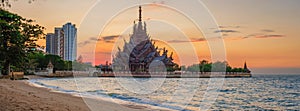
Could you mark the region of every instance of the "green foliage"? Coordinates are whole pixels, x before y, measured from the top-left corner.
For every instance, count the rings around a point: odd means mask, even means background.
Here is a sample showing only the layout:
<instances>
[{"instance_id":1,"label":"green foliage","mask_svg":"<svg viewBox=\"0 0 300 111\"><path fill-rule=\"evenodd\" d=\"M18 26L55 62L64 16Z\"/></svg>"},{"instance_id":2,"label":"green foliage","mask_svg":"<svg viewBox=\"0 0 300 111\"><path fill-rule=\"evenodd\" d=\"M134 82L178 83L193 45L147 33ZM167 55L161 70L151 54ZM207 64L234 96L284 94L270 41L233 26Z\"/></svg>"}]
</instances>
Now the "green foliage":
<instances>
[{"instance_id":1,"label":"green foliage","mask_svg":"<svg viewBox=\"0 0 300 111\"><path fill-rule=\"evenodd\" d=\"M181 69L178 64L175 63L174 66L170 67L167 67L167 72L173 72L177 70L180 70Z\"/></svg>"},{"instance_id":2,"label":"green foliage","mask_svg":"<svg viewBox=\"0 0 300 111\"><path fill-rule=\"evenodd\" d=\"M180 70L185 71L187 70L186 66L184 65L182 66L180 66Z\"/></svg>"},{"instance_id":3,"label":"green foliage","mask_svg":"<svg viewBox=\"0 0 300 111\"><path fill-rule=\"evenodd\" d=\"M26 64L27 68L25 69L34 70L38 67L40 67L40 64L42 63L38 62L44 59L44 54L41 52L31 52L33 53L29 53L27 56L27 63Z\"/></svg>"},{"instance_id":4,"label":"green foliage","mask_svg":"<svg viewBox=\"0 0 300 111\"><path fill-rule=\"evenodd\" d=\"M50 62L53 64L54 68L54 70L64 70L65 68L65 66L66 62L62 60L60 56L56 55L47 54L46 56L45 54L44 60L42 60L44 64L40 67L47 67L47 66L49 63Z\"/></svg>"},{"instance_id":5,"label":"green foliage","mask_svg":"<svg viewBox=\"0 0 300 111\"><path fill-rule=\"evenodd\" d=\"M200 73L207 72L211 72L212 67L212 63L207 62L209 61L203 60L198 64L194 64L190 66L187 67L188 72L189 71L196 72L202 72Z\"/></svg>"},{"instance_id":6,"label":"green foliage","mask_svg":"<svg viewBox=\"0 0 300 111\"><path fill-rule=\"evenodd\" d=\"M67 65L71 66L73 66L69 64L72 64L67 61L64 61L61 59L62 58L56 55L53 55L49 54L45 55L42 53L31 53L33 54L32 58L33 56L34 61L36 61L36 68L39 69L43 70L47 68L47 66L49 63L50 61L53 64L54 68L54 70L68 70L72 68L70 67L71 68L67 68Z\"/></svg>"},{"instance_id":7,"label":"green foliage","mask_svg":"<svg viewBox=\"0 0 300 111\"><path fill-rule=\"evenodd\" d=\"M55 72L56 71L69 70L77 70L82 71L87 69L88 68L93 67L90 65L81 63L74 61L75 62L69 61L64 61L60 56L48 54L44 54L41 52L33 52L29 54L27 58L28 58L30 62L27 62L28 64L26 69L34 70L36 69L41 70L45 70L50 62L51 62L54 67Z\"/></svg>"},{"instance_id":8,"label":"green foliage","mask_svg":"<svg viewBox=\"0 0 300 111\"><path fill-rule=\"evenodd\" d=\"M233 68L230 66L229 65L226 61L220 62L222 61L219 61L212 63L205 60L203 60L198 63L200 64L194 64L190 66L187 67L188 72L189 71L196 72L206 73L204 72L226 72L224 71L229 72L246 72L245 69L241 68Z\"/></svg>"},{"instance_id":9,"label":"green foliage","mask_svg":"<svg viewBox=\"0 0 300 111\"><path fill-rule=\"evenodd\" d=\"M217 62L212 63L212 72L225 72L226 70L227 62L226 61L222 62L221 61L217 61Z\"/></svg>"},{"instance_id":10,"label":"green foliage","mask_svg":"<svg viewBox=\"0 0 300 111\"><path fill-rule=\"evenodd\" d=\"M12 65L18 69L25 69L26 57L31 48L36 47L35 41L39 39L43 38L44 32L43 34L44 27L41 26L37 24L34 24L34 21L29 19L29 20L15 14L9 12L0 8L0 58L0 62L2 66L3 64L3 74L8 74L10 66Z\"/></svg>"},{"instance_id":11,"label":"green foliage","mask_svg":"<svg viewBox=\"0 0 300 111\"><path fill-rule=\"evenodd\" d=\"M247 72L242 68L234 68L230 71L233 72Z\"/></svg>"},{"instance_id":12,"label":"green foliage","mask_svg":"<svg viewBox=\"0 0 300 111\"><path fill-rule=\"evenodd\" d=\"M190 66L186 69L189 71L194 72L199 72L200 71L199 64L194 64Z\"/></svg>"}]
</instances>

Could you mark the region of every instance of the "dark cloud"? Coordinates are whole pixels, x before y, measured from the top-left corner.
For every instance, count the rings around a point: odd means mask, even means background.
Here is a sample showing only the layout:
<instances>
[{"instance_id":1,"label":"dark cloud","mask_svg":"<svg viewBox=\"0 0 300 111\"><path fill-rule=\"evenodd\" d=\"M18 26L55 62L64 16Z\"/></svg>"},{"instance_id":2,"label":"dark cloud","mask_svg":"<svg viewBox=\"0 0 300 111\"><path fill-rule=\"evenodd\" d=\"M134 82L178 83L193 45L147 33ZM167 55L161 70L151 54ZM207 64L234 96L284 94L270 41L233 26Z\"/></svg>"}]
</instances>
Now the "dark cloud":
<instances>
[{"instance_id":1,"label":"dark cloud","mask_svg":"<svg viewBox=\"0 0 300 111\"><path fill-rule=\"evenodd\" d=\"M112 36L107 36L101 37L102 40L107 41L114 40L116 38L120 37L120 35L110 35Z\"/></svg>"},{"instance_id":2,"label":"dark cloud","mask_svg":"<svg viewBox=\"0 0 300 111\"><path fill-rule=\"evenodd\" d=\"M93 41L98 41L98 37L91 37L90 40Z\"/></svg>"},{"instance_id":3,"label":"dark cloud","mask_svg":"<svg viewBox=\"0 0 300 111\"><path fill-rule=\"evenodd\" d=\"M180 43L193 42L199 42L206 41L206 39L204 38L193 38L189 41L190 40L171 40L166 42L171 43Z\"/></svg>"},{"instance_id":4,"label":"dark cloud","mask_svg":"<svg viewBox=\"0 0 300 111\"><path fill-rule=\"evenodd\" d=\"M90 41L85 41L78 43L79 47L80 45L81 47L91 43Z\"/></svg>"},{"instance_id":5,"label":"dark cloud","mask_svg":"<svg viewBox=\"0 0 300 111\"><path fill-rule=\"evenodd\" d=\"M103 41L106 43L112 43L116 42L112 40L110 41Z\"/></svg>"},{"instance_id":6,"label":"dark cloud","mask_svg":"<svg viewBox=\"0 0 300 111\"><path fill-rule=\"evenodd\" d=\"M276 32L274 30L266 29L264 29L260 31L264 32Z\"/></svg>"},{"instance_id":7,"label":"dark cloud","mask_svg":"<svg viewBox=\"0 0 300 111\"><path fill-rule=\"evenodd\" d=\"M264 38L280 38L285 37L284 35L268 34L263 34L258 33L254 34L250 34L246 36L231 37L227 35L225 35L227 36L220 39L235 40L239 40L251 38L255 38L259 39ZM197 42L201 42L209 40L217 39L219 38L211 38L207 39L203 38L193 38L189 40L171 40L166 42L171 43L186 43Z\"/></svg>"},{"instance_id":8,"label":"dark cloud","mask_svg":"<svg viewBox=\"0 0 300 111\"><path fill-rule=\"evenodd\" d=\"M121 36L119 35L110 35L112 36L107 36L99 37L101 38L96 40L101 41L103 41L107 43L114 43L115 39Z\"/></svg>"},{"instance_id":9,"label":"dark cloud","mask_svg":"<svg viewBox=\"0 0 300 111\"><path fill-rule=\"evenodd\" d=\"M219 28L241 28L241 26L219 26Z\"/></svg>"},{"instance_id":10,"label":"dark cloud","mask_svg":"<svg viewBox=\"0 0 300 111\"><path fill-rule=\"evenodd\" d=\"M206 41L206 39L204 38L192 38L192 42L199 42Z\"/></svg>"},{"instance_id":11,"label":"dark cloud","mask_svg":"<svg viewBox=\"0 0 300 111\"><path fill-rule=\"evenodd\" d=\"M81 47L94 42L95 41L104 41L106 43L114 43L114 40L119 37L121 36L119 35L113 35L109 36L105 36L99 38L101 39L98 39L98 37L92 37L88 39L90 40L83 41L77 44L80 46L81 46Z\"/></svg>"},{"instance_id":12,"label":"dark cloud","mask_svg":"<svg viewBox=\"0 0 300 111\"><path fill-rule=\"evenodd\" d=\"M260 32L251 34L245 36L241 35L238 37L233 37L231 36L235 36L237 35L232 35L237 33L242 34L238 29L239 28L241 28L241 26L219 26L220 30L217 30L213 32L216 33L222 33L222 36L225 38L231 38L231 39L232 40L237 40L251 38L278 38L285 37L284 35L276 34L274 34L275 31L271 29L262 29L258 31ZM236 38L234 39L232 39L232 38Z\"/></svg>"},{"instance_id":13,"label":"dark cloud","mask_svg":"<svg viewBox=\"0 0 300 111\"><path fill-rule=\"evenodd\" d=\"M181 43L190 42L192 41L182 40L171 40L166 42L171 43Z\"/></svg>"},{"instance_id":14,"label":"dark cloud","mask_svg":"<svg viewBox=\"0 0 300 111\"><path fill-rule=\"evenodd\" d=\"M257 33L255 34L250 34L246 36L242 37L242 39L245 39L253 37L260 35L264 35L262 34Z\"/></svg>"},{"instance_id":15,"label":"dark cloud","mask_svg":"<svg viewBox=\"0 0 300 111\"><path fill-rule=\"evenodd\" d=\"M213 32L217 33L221 33L219 32L224 33L238 33L240 31L232 30L217 30Z\"/></svg>"},{"instance_id":16,"label":"dark cloud","mask_svg":"<svg viewBox=\"0 0 300 111\"><path fill-rule=\"evenodd\" d=\"M253 38L281 38L286 36L282 35L270 34L269 34L252 34L248 35L244 37L242 37L242 39Z\"/></svg>"},{"instance_id":17,"label":"dark cloud","mask_svg":"<svg viewBox=\"0 0 300 111\"><path fill-rule=\"evenodd\" d=\"M228 36L228 34L222 34L222 36Z\"/></svg>"},{"instance_id":18,"label":"dark cloud","mask_svg":"<svg viewBox=\"0 0 300 111\"><path fill-rule=\"evenodd\" d=\"M256 38L281 38L285 36L283 35L260 35L258 36L254 37Z\"/></svg>"}]
</instances>

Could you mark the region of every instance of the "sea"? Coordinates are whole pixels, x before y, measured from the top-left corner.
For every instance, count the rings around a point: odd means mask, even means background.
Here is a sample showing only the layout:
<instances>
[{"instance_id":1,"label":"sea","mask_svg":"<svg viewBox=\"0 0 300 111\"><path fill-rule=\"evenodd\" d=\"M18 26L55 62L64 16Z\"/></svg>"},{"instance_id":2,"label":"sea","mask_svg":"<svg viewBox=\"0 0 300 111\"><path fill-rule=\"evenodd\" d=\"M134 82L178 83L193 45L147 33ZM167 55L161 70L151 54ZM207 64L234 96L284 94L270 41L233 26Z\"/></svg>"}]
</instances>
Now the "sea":
<instances>
[{"instance_id":1,"label":"sea","mask_svg":"<svg viewBox=\"0 0 300 111\"><path fill-rule=\"evenodd\" d=\"M300 110L300 75L292 74L284 74L276 75L266 74L264 75L254 75L250 78L108 78L86 77L62 78L52 78L32 79L28 81L36 86L49 88L53 91L72 94L72 95L81 96L88 98L103 99L118 103L119 101L131 103L141 104L175 110L185 111L202 110ZM84 99L87 101L90 99Z\"/></svg>"}]
</instances>

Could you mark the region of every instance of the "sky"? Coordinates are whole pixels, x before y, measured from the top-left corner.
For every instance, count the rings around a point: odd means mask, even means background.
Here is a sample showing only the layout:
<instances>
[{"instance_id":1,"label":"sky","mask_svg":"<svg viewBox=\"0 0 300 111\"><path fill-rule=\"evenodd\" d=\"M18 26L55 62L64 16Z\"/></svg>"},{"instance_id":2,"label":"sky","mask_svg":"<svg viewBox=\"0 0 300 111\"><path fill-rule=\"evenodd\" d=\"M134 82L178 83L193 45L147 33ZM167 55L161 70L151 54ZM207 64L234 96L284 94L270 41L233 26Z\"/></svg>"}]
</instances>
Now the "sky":
<instances>
[{"instance_id":1,"label":"sky","mask_svg":"<svg viewBox=\"0 0 300 111\"><path fill-rule=\"evenodd\" d=\"M143 4L143 20L147 25L148 33L160 48L165 47L175 54L175 61L183 65L189 65L203 59L212 61L212 57L215 53L214 43L224 47L226 59L232 67L242 67L245 61L254 73L300 73L300 37L297 29L300 29L300 13L299 0L198 0L192 0L186 2L167 0L144 0L149 4ZM53 33L55 27L60 27L69 21L75 24L78 29L78 55L82 55L84 61L96 64L104 64L106 60L111 60L111 53L115 52L118 46L122 47L124 39L128 41L132 30L133 21L137 20L138 16L138 9L137 5L143 2L136 0L109 0L36 0L29 4L27 0L11 1L12 7L7 9L12 12L27 18L34 19L39 24L46 28L45 33ZM210 27L208 23L214 21L217 27ZM207 11L214 18L212 19L206 15ZM222 41L219 40L216 34L221 35ZM45 44L45 40L40 40L40 44ZM199 10L204 6L207 10Z\"/></svg>"}]
</instances>

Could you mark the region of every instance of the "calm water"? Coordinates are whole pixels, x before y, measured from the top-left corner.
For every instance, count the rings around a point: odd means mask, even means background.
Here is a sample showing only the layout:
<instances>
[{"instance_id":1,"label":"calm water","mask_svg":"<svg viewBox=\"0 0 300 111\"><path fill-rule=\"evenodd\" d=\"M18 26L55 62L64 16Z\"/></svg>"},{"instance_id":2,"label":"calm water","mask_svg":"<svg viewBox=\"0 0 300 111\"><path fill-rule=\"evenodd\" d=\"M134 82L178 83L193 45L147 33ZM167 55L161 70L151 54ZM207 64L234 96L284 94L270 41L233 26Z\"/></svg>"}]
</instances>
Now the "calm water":
<instances>
[{"instance_id":1,"label":"calm water","mask_svg":"<svg viewBox=\"0 0 300 111\"><path fill-rule=\"evenodd\" d=\"M79 78L49 79L45 79L31 80L31 82L56 90L68 93L80 93L83 95L105 98L112 98L112 100L120 100L139 103L168 108L176 110L199 110L199 107L211 105L210 110L281 110L300 110L300 75L260 75L249 78L234 78L216 79L218 83L223 83L221 88L218 91L218 93L213 93L213 95L219 94L216 98L212 97L212 100L216 99L212 104L203 99L207 91L210 91L212 85L208 85L210 79L204 78L188 78L154 79L152 83L149 79L136 78L134 79L118 78L120 79L112 78ZM139 85L130 83L134 81L145 83L144 85L139 84Z\"/></svg>"}]
</instances>

